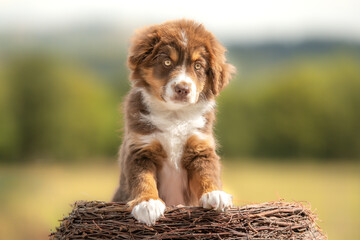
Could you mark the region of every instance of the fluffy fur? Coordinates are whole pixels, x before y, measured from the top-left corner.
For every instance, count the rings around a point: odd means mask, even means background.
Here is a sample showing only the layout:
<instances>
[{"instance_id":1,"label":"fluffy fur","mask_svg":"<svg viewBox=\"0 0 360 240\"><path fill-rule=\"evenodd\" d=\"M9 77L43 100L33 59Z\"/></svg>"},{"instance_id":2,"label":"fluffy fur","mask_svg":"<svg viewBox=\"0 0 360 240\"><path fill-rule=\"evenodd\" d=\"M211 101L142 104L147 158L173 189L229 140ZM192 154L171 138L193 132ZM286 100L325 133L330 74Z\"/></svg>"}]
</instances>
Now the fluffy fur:
<instances>
[{"instance_id":1,"label":"fluffy fur","mask_svg":"<svg viewBox=\"0 0 360 240\"><path fill-rule=\"evenodd\" d=\"M144 28L135 34L129 53L128 63L131 73L132 88L125 101L125 129L123 142L119 154L121 169L120 185L114 196L113 201L127 202L133 216L140 221L149 225L153 224L163 213L166 205L197 205L218 210L224 210L232 205L232 196L221 191L220 170L219 158L215 151L216 147L213 131L213 125L215 118L215 98L228 83L235 68L226 62L225 49L202 25L190 20L177 20Z\"/></svg>"}]
</instances>

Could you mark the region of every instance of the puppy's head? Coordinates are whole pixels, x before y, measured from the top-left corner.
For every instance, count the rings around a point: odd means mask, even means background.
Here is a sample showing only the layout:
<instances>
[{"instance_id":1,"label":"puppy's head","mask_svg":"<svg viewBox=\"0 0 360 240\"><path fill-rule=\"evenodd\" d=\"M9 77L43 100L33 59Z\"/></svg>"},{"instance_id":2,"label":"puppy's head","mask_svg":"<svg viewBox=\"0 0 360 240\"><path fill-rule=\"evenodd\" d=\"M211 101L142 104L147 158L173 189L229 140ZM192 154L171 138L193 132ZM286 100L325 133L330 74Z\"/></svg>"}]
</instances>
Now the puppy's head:
<instances>
[{"instance_id":1,"label":"puppy's head","mask_svg":"<svg viewBox=\"0 0 360 240\"><path fill-rule=\"evenodd\" d=\"M225 54L225 48L216 40L214 36L201 25L189 20L180 20L167 22L160 25L154 25L141 30L135 34L130 50L128 61L128 65L132 72L131 79L135 82L135 86L144 88L159 100L165 102L170 106L181 107L196 103L201 99L210 99L218 95L221 90L227 85L235 68L226 62Z\"/></svg>"}]
</instances>

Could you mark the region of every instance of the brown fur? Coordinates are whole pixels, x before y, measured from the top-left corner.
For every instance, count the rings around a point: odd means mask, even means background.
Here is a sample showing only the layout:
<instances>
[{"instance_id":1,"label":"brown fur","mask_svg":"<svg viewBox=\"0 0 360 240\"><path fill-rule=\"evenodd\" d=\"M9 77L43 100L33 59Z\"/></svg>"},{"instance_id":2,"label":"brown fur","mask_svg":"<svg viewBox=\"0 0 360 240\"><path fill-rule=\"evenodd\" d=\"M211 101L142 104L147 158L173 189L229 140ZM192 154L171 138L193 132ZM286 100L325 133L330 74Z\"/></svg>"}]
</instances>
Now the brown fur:
<instances>
[{"instance_id":1,"label":"brown fur","mask_svg":"<svg viewBox=\"0 0 360 240\"><path fill-rule=\"evenodd\" d=\"M143 201L151 199L159 199L158 184L158 175L168 157L166 152L160 142L155 140L148 144L144 144L141 139L154 133L163 131L152 123L143 120L143 116L147 116L152 113L147 107L142 93L133 89L142 89L160 101L164 101L164 86L179 73L184 65L188 75L193 79L196 85L198 101L212 101L228 83L234 70L233 66L227 63L225 57L225 48L216 40L214 36L201 25L189 20L178 20L148 27L141 30L135 35L129 52L128 65L131 71L131 79L134 87L130 92L125 101L125 135L119 154L121 169L120 185L112 201L126 201L131 208ZM212 191L221 189L219 158L215 151L215 141L213 135L213 123L215 119L214 109L203 114L206 121L205 126L197 130L205 135L206 139L201 139L196 135L190 136L184 144L181 162L181 167L186 170L188 183L184 196L187 205L197 205L202 194ZM165 60L171 60L171 66L164 65ZM201 69L195 69L195 64L201 64ZM186 39L184 39L183 33L186 33Z\"/></svg>"},{"instance_id":2,"label":"brown fur","mask_svg":"<svg viewBox=\"0 0 360 240\"><path fill-rule=\"evenodd\" d=\"M203 194L209 192L221 189L220 174L220 165L219 158L215 152L215 147L206 140L200 140L197 136L193 135L188 140L185 146L182 163L184 168L188 171L189 184L190 196L192 205L197 205L200 198Z\"/></svg>"}]
</instances>

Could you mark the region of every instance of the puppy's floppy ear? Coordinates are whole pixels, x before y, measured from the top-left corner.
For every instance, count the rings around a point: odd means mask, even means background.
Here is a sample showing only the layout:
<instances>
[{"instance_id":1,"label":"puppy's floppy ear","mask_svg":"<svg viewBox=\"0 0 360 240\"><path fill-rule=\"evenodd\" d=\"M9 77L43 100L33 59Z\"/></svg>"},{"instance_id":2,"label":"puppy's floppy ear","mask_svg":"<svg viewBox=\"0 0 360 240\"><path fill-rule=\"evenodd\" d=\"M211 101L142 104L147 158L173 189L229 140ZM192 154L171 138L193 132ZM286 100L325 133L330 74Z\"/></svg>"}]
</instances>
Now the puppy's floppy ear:
<instances>
[{"instance_id":1,"label":"puppy's floppy ear","mask_svg":"<svg viewBox=\"0 0 360 240\"><path fill-rule=\"evenodd\" d=\"M226 50L217 40L213 39L212 44L212 50L210 54L210 75L209 73L210 79L211 89L213 93L215 96L219 95L220 91L228 84L231 79L233 74L236 72L236 68L232 65L226 62L225 54Z\"/></svg>"},{"instance_id":2,"label":"puppy's floppy ear","mask_svg":"<svg viewBox=\"0 0 360 240\"><path fill-rule=\"evenodd\" d=\"M156 26L151 26L137 31L134 36L129 50L128 63L129 68L133 71L135 71L139 65L140 65L146 61L149 56L151 56L156 45L160 40L160 38L156 30Z\"/></svg>"}]
</instances>

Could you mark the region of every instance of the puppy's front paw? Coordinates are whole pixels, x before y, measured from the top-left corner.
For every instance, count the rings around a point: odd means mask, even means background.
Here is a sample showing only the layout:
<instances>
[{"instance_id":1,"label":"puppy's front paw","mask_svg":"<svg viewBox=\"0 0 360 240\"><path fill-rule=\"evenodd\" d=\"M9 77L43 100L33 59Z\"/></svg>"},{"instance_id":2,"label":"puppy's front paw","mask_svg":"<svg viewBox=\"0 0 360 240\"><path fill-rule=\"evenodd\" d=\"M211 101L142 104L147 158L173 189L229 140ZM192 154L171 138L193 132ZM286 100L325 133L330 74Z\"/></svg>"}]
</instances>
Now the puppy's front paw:
<instances>
[{"instance_id":1,"label":"puppy's front paw","mask_svg":"<svg viewBox=\"0 0 360 240\"><path fill-rule=\"evenodd\" d=\"M166 207L164 203L160 200L157 200L151 199L147 201L144 201L140 203L134 207L131 213L137 220L148 225L148 226L153 225L154 225L157 220L163 215Z\"/></svg>"},{"instance_id":2,"label":"puppy's front paw","mask_svg":"<svg viewBox=\"0 0 360 240\"><path fill-rule=\"evenodd\" d=\"M204 208L210 209L214 209L218 211L223 211L227 209L228 208L232 207L232 199L233 199L232 195L226 193L222 191L211 191L213 192L204 193L200 199L200 205Z\"/></svg>"}]
</instances>

